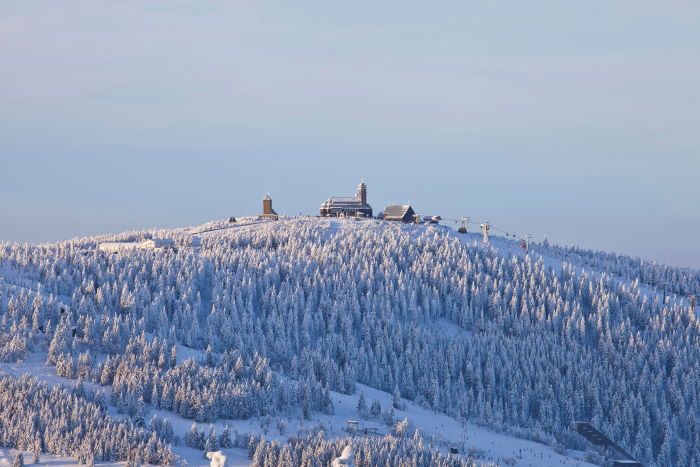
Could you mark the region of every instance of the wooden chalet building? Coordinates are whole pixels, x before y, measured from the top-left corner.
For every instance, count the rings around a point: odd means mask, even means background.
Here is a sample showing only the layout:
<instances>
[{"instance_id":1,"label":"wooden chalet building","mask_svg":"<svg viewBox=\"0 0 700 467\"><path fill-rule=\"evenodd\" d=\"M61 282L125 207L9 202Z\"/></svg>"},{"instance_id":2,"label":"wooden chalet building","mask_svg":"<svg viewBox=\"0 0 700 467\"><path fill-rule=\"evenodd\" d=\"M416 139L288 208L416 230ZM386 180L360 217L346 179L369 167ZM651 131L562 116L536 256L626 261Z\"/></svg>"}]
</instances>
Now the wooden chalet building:
<instances>
[{"instance_id":1,"label":"wooden chalet building","mask_svg":"<svg viewBox=\"0 0 700 467\"><path fill-rule=\"evenodd\" d=\"M390 205L385 208L382 214L382 218L388 221L407 222L415 222L416 216L415 212L410 205Z\"/></svg>"}]
</instances>

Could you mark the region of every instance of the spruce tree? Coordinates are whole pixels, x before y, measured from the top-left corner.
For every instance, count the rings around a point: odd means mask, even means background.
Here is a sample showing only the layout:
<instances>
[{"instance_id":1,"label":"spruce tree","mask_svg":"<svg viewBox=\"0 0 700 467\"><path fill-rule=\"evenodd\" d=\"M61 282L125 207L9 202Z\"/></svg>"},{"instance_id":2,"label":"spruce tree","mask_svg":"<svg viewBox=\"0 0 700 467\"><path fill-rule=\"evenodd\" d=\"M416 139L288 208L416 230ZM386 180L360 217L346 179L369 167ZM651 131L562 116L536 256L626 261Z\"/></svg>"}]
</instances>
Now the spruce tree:
<instances>
[{"instance_id":1,"label":"spruce tree","mask_svg":"<svg viewBox=\"0 0 700 467\"><path fill-rule=\"evenodd\" d=\"M205 443L204 452L214 452L219 450L219 441L217 435L216 437L216 432L213 425L210 425L210 430L209 435Z\"/></svg>"},{"instance_id":2,"label":"spruce tree","mask_svg":"<svg viewBox=\"0 0 700 467\"><path fill-rule=\"evenodd\" d=\"M364 393L362 390L359 397L357 406L357 410L360 416L362 417L366 417L367 413L367 406L365 398Z\"/></svg>"},{"instance_id":3,"label":"spruce tree","mask_svg":"<svg viewBox=\"0 0 700 467\"><path fill-rule=\"evenodd\" d=\"M381 413L381 404L376 398L372 401L370 409L370 414L374 417L378 417Z\"/></svg>"},{"instance_id":4,"label":"spruce tree","mask_svg":"<svg viewBox=\"0 0 700 467\"><path fill-rule=\"evenodd\" d=\"M253 433L251 433L248 442L247 450L248 454L248 458L249 460L253 460L254 455L256 451L258 445L258 441Z\"/></svg>"},{"instance_id":5,"label":"spruce tree","mask_svg":"<svg viewBox=\"0 0 700 467\"><path fill-rule=\"evenodd\" d=\"M224 428L222 433L219 439L219 444L220 448L225 449L231 448L233 444L231 439L229 426L224 424Z\"/></svg>"},{"instance_id":6,"label":"spruce tree","mask_svg":"<svg viewBox=\"0 0 700 467\"><path fill-rule=\"evenodd\" d=\"M39 433L35 433L33 448L33 456L34 454L33 463L35 464L39 464L40 460L41 448L41 442L39 437L40 437Z\"/></svg>"},{"instance_id":7,"label":"spruce tree","mask_svg":"<svg viewBox=\"0 0 700 467\"><path fill-rule=\"evenodd\" d=\"M395 385L394 390L392 396L392 405L394 409L400 410L401 408L401 395L397 385L396 387Z\"/></svg>"},{"instance_id":8,"label":"spruce tree","mask_svg":"<svg viewBox=\"0 0 700 467\"><path fill-rule=\"evenodd\" d=\"M191 448L196 449L202 449L203 447L201 444L200 433L197 427L196 423L193 423L190 429L185 436L185 445Z\"/></svg>"}]
</instances>

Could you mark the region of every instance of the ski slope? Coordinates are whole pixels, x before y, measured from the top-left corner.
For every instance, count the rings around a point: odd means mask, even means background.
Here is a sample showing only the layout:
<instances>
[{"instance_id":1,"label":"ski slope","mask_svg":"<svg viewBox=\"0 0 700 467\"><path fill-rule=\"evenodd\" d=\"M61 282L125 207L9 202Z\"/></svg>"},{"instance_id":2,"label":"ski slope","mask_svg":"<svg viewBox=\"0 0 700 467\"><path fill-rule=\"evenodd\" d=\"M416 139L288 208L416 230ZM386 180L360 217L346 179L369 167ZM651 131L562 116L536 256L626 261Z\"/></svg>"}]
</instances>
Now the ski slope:
<instances>
[{"instance_id":1,"label":"ski slope","mask_svg":"<svg viewBox=\"0 0 700 467\"><path fill-rule=\"evenodd\" d=\"M421 431L426 443L447 454L450 447L455 446L482 453L479 459L485 463L501 462L506 458L517 459L517 466L525 467L588 466L593 465L582 461L583 453L576 451L567 451L566 455L559 454L546 445L501 434L469 423L463 424L445 415L424 409L402 398L403 410L395 410L396 422L407 418L413 427ZM376 427L380 434L387 434L388 428L382 420L374 418L363 419L358 417L356 408L360 390L368 401L378 399L384 408L392 405L392 395L363 385L358 385L358 393L350 395L332 392L335 414L329 415L316 412L312 420L303 420L299 414L276 417L270 421L264 418L245 420L220 420L212 424L219 434L227 424L233 432L250 433L283 443L290 437L316 432L321 426L327 437L343 437L349 435L345 430L347 419L358 419L363 427ZM0 363L0 377L8 376L17 377L28 374L52 385L61 385L70 389L76 382L56 375L53 367L45 367L45 354L35 353L21 363ZM150 419L154 415L170 418L176 435L183 439L193 422L170 412L149 407L146 418ZM174 447L175 454L186 460L190 467L203 467L210 464L203 453L180 444ZM229 467L250 466L245 449L224 449ZM74 459L43 454L41 464L59 467L78 465ZM180 346L178 359L203 357L202 352ZM0 465L12 465L14 452L0 449ZM93 391L104 390L109 401L110 388L84 382L86 388ZM278 417L287 423L287 431L281 435L275 426ZM109 406L110 417L123 418L114 407ZM32 453L24 452L25 465L30 464L33 457ZM124 465L122 463L97 463L106 466ZM209 424L200 424L204 428L208 431Z\"/></svg>"}]
</instances>

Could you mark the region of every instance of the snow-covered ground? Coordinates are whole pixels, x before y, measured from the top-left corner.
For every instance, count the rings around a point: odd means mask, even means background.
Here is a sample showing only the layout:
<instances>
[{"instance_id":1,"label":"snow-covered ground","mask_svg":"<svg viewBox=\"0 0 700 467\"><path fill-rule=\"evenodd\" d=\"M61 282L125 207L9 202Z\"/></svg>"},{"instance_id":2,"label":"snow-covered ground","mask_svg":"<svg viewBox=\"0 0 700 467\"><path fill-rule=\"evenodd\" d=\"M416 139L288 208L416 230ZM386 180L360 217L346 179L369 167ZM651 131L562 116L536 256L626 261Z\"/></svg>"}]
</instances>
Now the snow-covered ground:
<instances>
[{"instance_id":1,"label":"snow-covered ground","mask_svg":"<svg viewBox=\"0 0 700 467\"><path fill-rule=\"evenodd\" d=\"M532 466L591 465L582 461L583 453L571 450L562 455L549 446L511 436L471 424L464 424L444 414L427 410L404 399L401 410L394 409L394 421L409 420L413 429L419 429L426 444L447 453L452 445L465 451L479 452L481 461L503 464L505 458L514 458L519 466ZM363 391L368 407L376 398L384 411L392 405L391 394L358 384L356 394L348 395L331 391L335 414L314 413L310 420L303 420L298 409L272 417L263 417L246 420L220 420L212 425L219 435L227 424L233 433L262 435L268 440L277 440L284 444L292 436L300 436L322 429L329 438L347 436L346 420L358 420L362 428L375 428L379 434L387 434L389 429L381 417L361 419L356 408L360 391ZM319 235L327 239L353 230L404 229L414 238L434 232L446 233L471 247L483 250L496 250L500 256L525 256L518 240L492 235L489 244L482 244L482 235L477 233L458 234L454 229L440 225L403 225L370 220L352 220L297 218L283 219L277 222L260 221L255 218L239 218L237 223L214 222L197 227L178 229L178 234L197 234L210 244L229 240L236 230L245 229L265 231L271 229L283 229L287 226L308 224L324 230ZM30 374L51 385L73 386L75 382L58 376L53 366L45 367L46 353L34 352L18 363L0 363L0 377ZM562 255L553 250L532 245L530 255L535 262L541 258L545 265L557 271L569 263L577 275L586 272L591 278L609 274L594 268L578 255ZM446 318L440 318L417 323L453 339L468 338L474 335ZM36 290L34 271L11 270L5 265L0 271L0 279L7 278L6 283L29 290ZM146 421L154 415L170 418L175 434L182 440L193 422L176 414L148 406ZM201 452L184 446L182 442L172 450L192 467L210 465ZM246 451L242 449L225 449L229 467L249 465ZM204 353L178 344L178 362L190 358L201 359ZM75 460L58 456L42 455L42 465L74 465ZM663 292L649 285L640 285L640 292L654 299ZM0 467L12 462L13 454L6 450L0 450ZM207 309L212 306L207 290L202 290L202 308ZM110 387L102 388L92 383L84 383L89 390L103 390L110 400ZM608 276L626 286L632 285L634 278ZM110 406L110 415L116 418L125 417ZM25 464L31 464L33 454L25 454ZM210 424L198 425L208 434ZM61 301L70 302L70 296L58 296ZM284 421L285 430L278 429L280 418ZM49 297L46 291L42 290L45 299ZM671 296L671 300L683 298Z\"/></svg>"},{"instance_id":2,"label":"snow-covered ground","mask_svg":"<svg viewBox=\"0 0 700 467\"><path fill-rule=\"evenodd\" d=\"M452 445L467 451L472 448L483 453L481 459L485 462L499 462L508 457L516 458L518 466L584 466L591 465L581 460L582 452L571 451L565 456L558 454L550 447L542 444L505 435L471 424L463 424L443 414L424 409L409 401L402 400L403 410L394 410L395 422L407 418L414 429L420 429L426 443L446 453ZM384 410L392 406L392 395L358 383L356 393L351 395L331 392L335 412L332 416L316 412L311 420L302 420L300 413L281 415L271 418L255 418L247 420L219 420L212 425L219 435L227 424L232 433L262 435L268 440L277 440L282 444L291 437L313 432L321 427L328 437L347 437L346 420L358 420L361 428L376 428L380 435L388 434L388 428L381 417L361 419L356 409L360 392L364 393L368 406L376 398ZM46 355L41 353L32 353L25 361L16 363L0 363L0 377L7 376L19 377L24 374L29 374L51 385L59 384L70 389L76 382L57 375L53 366L44 366ZM182 440L194 422L171 412L148 407L147 420L154 415L171 420L175 434ZM204 457L203 452L188 448L181 443L173 448L173 452L185 460L190 467L209 466L209 460ZM247 451L242 449L225 449L229 467L248 466ZM42 455L42 465L63 466L76 465L76 460L58 456ZM202 358L202 352L178 346L178 360ZM11 463L15 455L6 450L0 450L0 467L5 461ZM109 401L110 388L84 382L86 388L93 391L100 389L104 391ZM281 434L277 427L277 419L283 419L287 428ZM117 418L125 417L109 406L110 416ZM29 464L34 454L25 453L25 464ZM210 424L198 424L208 434ZM118 462L99 465L120 465Z\"/></svg>"},{"instance_id":3,"label":"snow-covered ground","mask_svg":"<svg viewBox=\"0 0 700 467\"><path fill-rule=\"evenodd\" d=\"M463 424L443 414L430 411L403 399L403 410L395 410L394 419L398 421L408 418L413 429L420 429L426 443L447 453L452 445L466 451L480 452L483 462L499 462L510 456L518 461L516 465L531 466L591 465L581 461L582 453L573 451L564 456L557 453L550 447L542 444L505 435L471 424ZM391 407L392 395L358 383L358 391L351 396L331 391L335 412L332 416L316 412L311 420L303 420L299 413L282 415L273 419L261 418L246 420L221 420L211 424L219 434L227 424L233 433L262 435L269 440L277 440L284 444L290 436L300 436L322 428L328 437L347 437L346 420L359 420L361 428L376 428L379 434L387 434L388 428L381 417L365 419L358 418L357 406L360 390L364 393L368 405L376 398L384 409ZM16 377L29 374L51 385L60 384L70 389L74 381L57 376L54 367L44 366L46 354L32 353L22 362L12 364L0 363L0 374ZM414 227L416 237L429 229L445 230L467 244L483 248L497 248L500 254L524 255L517 242L492 235L490 245L482 245L480 234L470 233L463 236L448 228L430 225ZM252 218L241 218L234 224L216 224L192 228L188 231L207 237L225 236L229 229L257 229L268 222ZM154 415L171 420L175 434L182 440L193 422L174 413L149 407L146 420ZM172 450L192 467L210 465L202 452L186 447L182 442ZM364 221L350 222L337 220L323 219L328 237L357 228L368 228ZM424 325L439 330L452 337L467 336L468 332L446 319L440 319ZM249 465L246 452L241 449L229 449L225 451L229 467ZM77 463L74 459L42 454L42 465L68 466ZM200 359L204 353L178 344L178 362L190 358ZM11 464L14 454L7 450L0 450L0 465ZM545 265L560 269L564 261L554 257L544 256ZM84 383L89 390L104 390L109 401L110 387L103 387L90 383ZM281 434L277 427L277 419L285 420L286 428ZM110 415L116 418L125 417L110 406ZM29 464L34 456L25 452L25 463ZM293 222L309 222L305 219L287 219ZM32 280L24 280L19 286L28 286ZM208 433L209 425L199 425Z\"/></svg>"},{"instance_id":4,"label":"snow-covered ground","mask_svg":"<svg viewBox=\"0 0 700 467\"><path fill-rule=\"evenodd\" d=\"M556 271L560 271L565 265L571 265L576 274L586 274L590 277L600 278L604 274L608 277L626 286L630 286L634 279L627 277L623 277L596 269L589 262L575 254L562 254L546 248L542 248L531 242L529 254L534 261L542 259L544 265ZM467 245L485 250L494 249L502 256L513 256L526 257L525 250L520 247L520 240L513 239L496 235L489 235L489 243L484 245L482 233L469 232L465 234L460 234L452 228L440 226L452 235L459 239ZM639 291L651 299L662 301L664 291L646 284L639 284ZM679 296L668 291L667 300L671 303L677 301L689 306L688 297ZM700 307L697 311L700 317Z\"/></svg>"},{"instance_id":5,"label":"snow-covered ground","mask_svg":"<svg viewBox=\"0 0 700 467\"><path fill-rule=\"evenodd\" d=\"M42 453L39 457L39 462L34 464L34 454L29 452L23 451L24 466L65 467L76 467L81 465L73 458ZM227 467L244 467L250 465L246 452L239 449L226 449L222 450L227 457ZM182 459L187 461L188 465L192 466L201 465L209 465L208 460L202 458L202 453L182 446L178 453ZM0 448L0 467L11 467L18 452L19 451L4 448ZM94 464L101 467L120 466L126 465L124 463L119 463L97 462Z\"/></svg>"},{"instance_id":6,"label":"snow-covered ground","mask_svg":"<svg viewBox=\"0 0 700 467\"><path fill-rule=\"evenodd\" d=\"M447 454L450 445L467 449L474 447L484 452L483 460L489 462L500 462L507 457L514 457L520 466L533 466L590 465L578 459L583 455L579 452L571 452L569 456L563 456L556 453L549 447L541 444L504 435L470 424L463 425L458 421L443 414L424 409L403 399L404 410L394 410L394 417L397 422L407 418L414 427L420 429L427 444L431 444ZM370 418L366 420L359 418L356 408L360 390L364 393L368 406L374 398L379 401L383 409L391 407L392 401L391 394L358 384L356 393L351 396L332 392L335 411L334 415L317 414L313 424L323 423L327 434L334 436L343 436L347 434L344 430L348 419L360 421L360 427L377 427L379 434L386 434L388 429L382 420Z\"/></svg>"},{"instance_id":7,"label":"snow-covered ground","mask_svg":"<svg viewBox=\"0 0 700 467\"><path fill-rule=\"evenodd\" d=\"M23 451L24 465L27 466L62 467L70 467L79 465L75 459L67 457L59 456L43 453L39 457L39 462L34 464L34 454L29 452ZM0 447L0 467L11 467L18 452L17 450L13 450ZM121 466L121 463L97 463L96 465L107 467L112 466Z\"/></svg>"}]
</instances>

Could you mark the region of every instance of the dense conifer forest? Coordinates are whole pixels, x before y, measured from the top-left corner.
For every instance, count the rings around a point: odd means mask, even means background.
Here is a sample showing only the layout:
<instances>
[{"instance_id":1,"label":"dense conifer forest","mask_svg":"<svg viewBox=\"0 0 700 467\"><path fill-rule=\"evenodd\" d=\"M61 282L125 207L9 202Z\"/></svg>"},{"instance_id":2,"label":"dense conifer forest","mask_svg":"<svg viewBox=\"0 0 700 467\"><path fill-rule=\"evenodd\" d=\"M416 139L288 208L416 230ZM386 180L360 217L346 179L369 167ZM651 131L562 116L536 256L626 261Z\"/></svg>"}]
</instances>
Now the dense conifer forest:
<instances>
[{"instance_id":1,"label":"dense conifer forest","mask_svg":"<svg viewBox=\"0 0 700 467\"><path fill-rule=\"evenodd\" d=\"M308 419L314 411L333 413L330 391L354 393L356 382L393 393L434 410L502 430L515 429L535 439L549 437L566 446L581 447L581 439L570 430L573 420L589 420L639 459L654 465L700 465L700 323L686 302L673 295L663 304L660 289L682 296L700 290L700 272L604 253L541 244L528 255L507 253L465 241L449 229L368 221L297 219L228 228L221 222L208 225L200 248L182 248L177 251L132 250L111 255L95 250L99 241L142 240L150 236L187 240L193 230L135 232L39 245L0 243L0 361L13 362L42 351L59 376L76 380L77 394L67 394L27 378L0 380L0 445L74 456L86 461L138 459L143 462L170 462L168 430L146 422L145 408L150 405L204 424L221 418L244 419L294 409ZM331 458L344 448L343 440L307 439L292 447L260 443L252 465L284 465L278 456ZM393 465L455 465L419 448L383 441L355 443L358 457L377 456ZM111 388L111 397L81 393L79 380ZM177 346L199 350L199 357L176 361ZM130 421L112 421L102 408L109 402ZM12 392L23 395L7 408ZM564 261L550 267L548 258Z\"/></svg>"}]
</instances>

